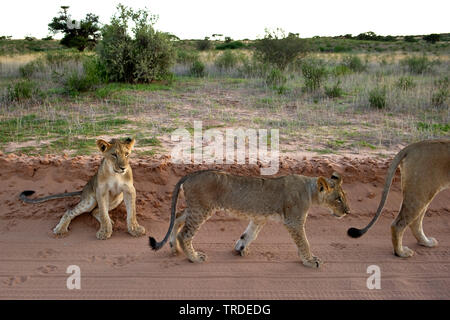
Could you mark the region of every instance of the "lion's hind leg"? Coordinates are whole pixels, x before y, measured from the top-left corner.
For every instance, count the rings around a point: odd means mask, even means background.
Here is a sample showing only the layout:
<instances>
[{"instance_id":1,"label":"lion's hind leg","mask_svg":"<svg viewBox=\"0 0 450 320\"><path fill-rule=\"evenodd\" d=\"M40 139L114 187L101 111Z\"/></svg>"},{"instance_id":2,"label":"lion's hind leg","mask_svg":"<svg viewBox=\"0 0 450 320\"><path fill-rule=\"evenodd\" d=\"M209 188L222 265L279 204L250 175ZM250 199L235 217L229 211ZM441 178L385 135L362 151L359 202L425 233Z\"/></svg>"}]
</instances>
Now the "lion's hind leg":
<instances>
[{"instance_id":1,"label":"lion's hind leg","mask_svg":"<svg viewBox=\"0 0 450 320\"><path fill-rule=\"evenodd\" d=\"M422 211L419 216L410 225L410 229L420 245L427 247L434 247L438 245L438 241L434 238L432 237L428 237L424 234L423 227L423 219L425 215L428 205L422 210Z\"/></svg>"},{"instance_id":2,"label":"lion's hind leg","mask_svg":"<svg viewBox=\"0 0 450 320\"><path fill-rule=\"evenodd\" d=\"M240 239L236 242L235 247L235 251L242 256L244 256L248 255L249 251L249 247L252 241L253 241L257 238L258 234L261 230L265 224L265 221L259 222L257 222L252 220L249 224L244 232L240 237Z\"/></svg>"},{"instance_id":3,"label":"lion's hind leg","mask_svg":"<svg viewBox=\"0 0 450 320\"><path fill-rule=\"evenodd\" d=\"M178 234L185 223L186 217L190 211L186 208L179 214L174 223L174 226L172 231L170 237L169 243L173 254L177 254L181 252L182 248L180 242L177 237Z\"/></svg>"},{"instance_id":4,"label":"lion's hind leg","mask_svg":"<svg viewBox=\"0 0 450 320\"><path fill-rule=\"evenodd\" d=\"M195 210L191 208L190 210L190 214L186 216L185 223L180 233L178 233L177 238L182 249L188 258L191 262L200 263L206 261L207 257L206 253L200 252L195 250L192 244L193 237L203 223L211 216L211 212L205 210L197 209Z\"/></svg>"},{"instance_id":5,"label":"lion's hind leg","mask_svg":"<svg viewBox=\"0 0 450 320\"><path fill-rule=\"evenodd\" d=\"M71 221L77 216L85 212L89 212L93 210L97 204L95 197L88 197L83 199L72 209L67 210L60 220L58 224L53 230L54 234L62 235L68 232L68 227Z\"/></svg>"}]
</instances>

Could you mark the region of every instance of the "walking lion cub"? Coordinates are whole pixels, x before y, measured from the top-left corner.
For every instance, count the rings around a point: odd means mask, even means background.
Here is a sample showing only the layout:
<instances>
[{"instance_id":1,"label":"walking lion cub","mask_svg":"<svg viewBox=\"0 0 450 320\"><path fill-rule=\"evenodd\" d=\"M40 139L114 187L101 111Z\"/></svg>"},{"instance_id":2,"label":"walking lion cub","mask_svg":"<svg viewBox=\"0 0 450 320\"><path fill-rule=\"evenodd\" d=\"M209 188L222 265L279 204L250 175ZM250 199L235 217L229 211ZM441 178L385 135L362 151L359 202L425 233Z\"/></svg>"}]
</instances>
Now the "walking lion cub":
<instances>
[{"instance_id":1,"label":"walking lion cub","mask_svg":"<svg viewBox=\"0 0 450 320\"><path fill-rule=\"evenodd\" d=\"M72 219L85 212L90 212L100 222L100 228L96 235L98 239L108 239L112 233L112 224L108 211L113 210L124 200L127 212L127 220L128 232L134 236L141 236L145 234L145 228L139 225L136 218L136 210L135 206L136 192L133 183L133 174L128 159L136 140L129 138L123 141L114 139L109 142L102 140L97 140L97 145L104 157L99 167L97 172L88 182L84 187L82 191L58 194L36 199L26 198L34 193L34 191L23 191L20 195L20 199L27 203L40 203L49 200L81 195L81 201L72 209L67 210L56 227L53 230L54 233L60 235L68 232L68 227Z\"/></svg>"},{"instance_id":2,"label":"walking lion cub","mask_svg":"<svg viewBox=\"0 0 450 320\"><path fill-rule=\"evenodd\" d=\"M155 250L160 249L170 237L170 244L173 251L178 252L181 248L191 262L202 262L206 260L206 255L193 249L192 241L200 226L217 210L225 210L236 216L252 220L236 244L235 250L242 255L246 255L251 242L256 239L257 235L268 219L281 220L298 247L298 253L304 265L309 267L318 268L322 264L321 260L312 254L305 232L305 224L309 208L313 205L320 205L332 210L334 216L341 218L349 212L346 196L342 188L342 179L339 174L335 173L328 179L321 177L309 177L298 175L291 175L274 178L251 177L239 176L216 170L205 170L192 173L180 179L175 187L172 198L171 217L169 229L163 240L158 242L150 236L150 246ZM176 219L176 207L178 195L182 185L187 206Z\"/></svg>"}]
</instances>

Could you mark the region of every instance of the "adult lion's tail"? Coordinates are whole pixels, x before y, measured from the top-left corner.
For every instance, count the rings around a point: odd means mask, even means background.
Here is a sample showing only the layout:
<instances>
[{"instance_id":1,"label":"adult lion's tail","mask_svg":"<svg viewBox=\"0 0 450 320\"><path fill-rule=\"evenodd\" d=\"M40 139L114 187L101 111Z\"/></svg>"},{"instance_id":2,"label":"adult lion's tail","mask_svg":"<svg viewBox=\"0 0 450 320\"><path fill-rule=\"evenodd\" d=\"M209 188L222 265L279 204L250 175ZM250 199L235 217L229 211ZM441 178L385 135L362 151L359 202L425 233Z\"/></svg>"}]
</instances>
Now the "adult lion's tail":
<instances>
[{"instance_id":1,"label":"adult lion's tail","mask_svg":"<svg viewBox=\"0 0 450 320\"><path fill-rule=\"evenodd\" d=\"M406 147L399 152L394 158L389 167L385 182L381 200L378 208L376 213L374 217L366 227L362 229L353 228L349 228L347 232L348 235L353 238L357 238L361 236L367 232L370 228L378 219L381 214L383 208L385 204L396 170L401 161L406 157L409 149L410 148Z\"/></svg>"},{"instance_id":2,"label":"adult lion's tail","mask_svg":"<svg viewBox=\"0 0 450 320\"><path fill-rule=\"evenodd\" d=\"M149 243L152 249L156 251L163 247L167 241L172 231L174 224L175 220L176 212L177 201L181 185L187 180L193 176L206 172L211 171L219 171L214 169L203 170L194 172L187 175L181 178L175 186L172 196L171 213L170 223L169 228L164 238L161 242L157 242L154 237L149 237Z\"/></svg>"},{"instance_id":3,"label":"adult lion's tail","mask_svg":"<svg viewBox=\"0 0 450 320\"><path fill-rule=\"evenodd\" d=\"M82 191L73 192L57 194L44 197L40 198L33 199L27 198L35 193L35 191L29 190L25 190L19 195L19 199L26 203L34 203L32 204L44 202L50 200L63 198L67 197L80 196L82 193Z\"/></svg>"}]
</instances>

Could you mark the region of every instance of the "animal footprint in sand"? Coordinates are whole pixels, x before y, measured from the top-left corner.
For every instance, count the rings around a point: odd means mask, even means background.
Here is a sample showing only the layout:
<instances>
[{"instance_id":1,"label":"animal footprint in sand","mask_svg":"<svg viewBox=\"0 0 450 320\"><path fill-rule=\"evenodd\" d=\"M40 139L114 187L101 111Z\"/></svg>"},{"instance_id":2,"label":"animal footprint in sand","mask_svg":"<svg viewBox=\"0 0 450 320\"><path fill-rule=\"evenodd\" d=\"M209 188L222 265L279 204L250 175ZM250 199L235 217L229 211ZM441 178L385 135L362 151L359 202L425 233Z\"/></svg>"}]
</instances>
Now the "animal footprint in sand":
<instances>
[{"instance_id":1,"label":"animal footprint in sand","mask_svg":"<svg viewBox=\"0 0 450 320\"><path fill-rule=\"evenodd\" d=\"M25 282L31 277L27 276L23 275L24 276L14 276L10 277L6 280L3 281L4 284L10 287L16 285L16 284L20 284Z\"/></svg>"},{"instance_id":2,"label":"animal footprint in sand","mask_svg":"<svg viewBox=\"0 0 450 320\"><path fill-rule=\"evenodd\" d=\"M54 271L57 270L57 266L51 265L44 265L46 266L42 266L36 269L41 273L46 274Z\"/></svg>"}]
</instances>

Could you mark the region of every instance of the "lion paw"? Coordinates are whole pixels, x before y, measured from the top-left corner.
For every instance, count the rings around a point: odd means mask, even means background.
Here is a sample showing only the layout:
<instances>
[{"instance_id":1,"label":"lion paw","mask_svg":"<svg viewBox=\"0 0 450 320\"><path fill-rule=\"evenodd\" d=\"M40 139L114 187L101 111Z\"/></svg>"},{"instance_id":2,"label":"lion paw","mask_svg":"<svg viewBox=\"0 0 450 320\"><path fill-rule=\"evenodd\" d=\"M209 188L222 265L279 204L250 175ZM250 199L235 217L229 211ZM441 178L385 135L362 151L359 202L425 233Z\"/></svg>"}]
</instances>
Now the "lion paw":
<instances>
[{"instance_id":1,"label":"lion paw","mask_svg":"<svg viewBox=\"0 0 450 320\"><path fill-rule=\"evenodd\" d=\"M56 235L63 235L68 233L68 228L61 228L57 226L53 229L53 233Z\"/></svg>"},{"instance_id":2,"label":"lion paw","mask_svg":"<svg viewBox=\"0 0 450 320\"><path fill-rule=\"evenodd\" d=\"M312 259L304 261L303 262L304 265L308 267L314 268L318 268L324 263L317 257L313 256Z\"/></svg>"},{"instance_id":3,"label":"lion paw","mask_svg":"<svg viewBox=\"0 0 450 320\"><path fill-rule=\"evenodd\" d=\"M201 263L207 260L207 255L205 253L198 251L197 251L195 255L195 259L191 259L190 257L190 261L194 263Z\"/></svg>"},{"instance_id":4,"label":"lion paw","mask_svg":"<svg viewBox=\"0 0 450 320\"><path fill-rule=\"evenodd\" d=\"M408 258L414 255L414 251L405 246L403 247L402 247L400 252L395 252L395 255L399 257L406 258Z\"/></svg>"},{"instance_id":5,"label":"lion paw","mask_svg":"<svg viewBox=\"0 0 450 320\"><path fill-rule=\"evenodd\" d=\"M96 233L96 235L97 239L101 240L105 240L111 237L112 233L112 231L109 231L102 229L100 230Z\"/></svg>"},{"instance_id":6,"label":"lion paw","mask_svg":"<svg viewBox=\"0 0 450 320\"><path fill-rule=\"evenodd\" d=\"M146 230L143 226L137 225L133 225L128 228L128 231L132 236L137 237L145 235L146 231Z\"/></svg>"},{"instance_id":7,"label":"lion paw","mask_svg":"<svg viewBox=\"0 0 450 320\"><path fill-rule=\"evenodd\" d=\"M434 247L438 245L438 241L434 238L433 237L429 237L427 241L420 241L419 244L426 247Z\"/></svg>"}]
</instances>

